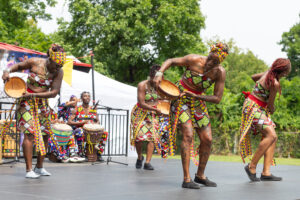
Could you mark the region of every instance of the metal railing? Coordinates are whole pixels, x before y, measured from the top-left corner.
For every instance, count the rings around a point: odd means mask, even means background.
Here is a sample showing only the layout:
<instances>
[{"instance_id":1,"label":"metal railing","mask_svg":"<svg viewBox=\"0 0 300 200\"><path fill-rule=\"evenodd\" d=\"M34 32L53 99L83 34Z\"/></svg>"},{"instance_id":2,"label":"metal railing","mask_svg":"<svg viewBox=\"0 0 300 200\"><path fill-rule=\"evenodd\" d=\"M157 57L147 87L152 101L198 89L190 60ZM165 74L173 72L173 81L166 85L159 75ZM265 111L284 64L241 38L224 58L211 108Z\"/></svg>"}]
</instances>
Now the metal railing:
<instances>
[{"instance_id":1,"label":"metal railing","mask_svg":"<svg viewBox=\"0 0 300 200\"><path fill-rule=\"evenodd\" d=\"M108 132L108 136L106 144L104 153L101 155L106 156L128 156L128 149L129 127L129 110L121 109L109 108L111 107L97 106L97 113L99 116L100 124L102 124L107 132ZM9 102L0 102L0 120L4 120L8 118L9 112L13 103ZM12 113L14 113L16 106L15 106ZM18 142L17 143L18 147L15 148L20 148ZM16 119L16 116L11 116L15 119ZM22 156L22 150L21 153Z\"/></svg>"}]
</instances>

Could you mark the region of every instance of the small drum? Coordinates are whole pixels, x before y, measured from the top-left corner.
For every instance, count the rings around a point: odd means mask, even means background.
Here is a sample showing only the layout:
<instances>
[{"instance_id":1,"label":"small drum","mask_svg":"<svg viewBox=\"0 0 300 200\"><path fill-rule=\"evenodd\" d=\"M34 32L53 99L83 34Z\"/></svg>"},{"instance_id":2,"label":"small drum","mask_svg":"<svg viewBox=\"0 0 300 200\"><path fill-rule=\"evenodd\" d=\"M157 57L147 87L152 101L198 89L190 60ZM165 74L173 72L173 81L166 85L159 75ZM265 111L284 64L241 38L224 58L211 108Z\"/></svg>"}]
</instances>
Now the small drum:
<instances>
[{"instance_id":1,"label":"small drum","mask_svg":"<svg viewBox=\"0 0 300 200\"><path fill-rule=\"evenodd\" d=\"M85 153L88 159L88 162L96 162L97 160L97 150L95 147L100 141L104 132L104 127L99 124L85 124L83 127L85 137L86 145Z\"/></svg>"},{"instance_id":2,"label":"small drum","mask_svg":"<svg viewBox=\"0 0 300 200\"><path fill-rule=\"evenodd\" d=\"M179 97L180 95L180 91L178 87L174 84L171 82L167 80L162 80L158 88L158 92L161 97L165 99L172 100L173 100Z\"/></svg>"},{"instance_id":3,"label":"small drum","mask_svg":"<svg viewBox=\"0 0 300 200\"><path fill-rule=\"evenodd\" d=\"M56 140L59 146L63 146L67 145L69 141L73 131L72 127L66 124L61 124L57 123L52 125L52 130L54 134Z\"/></svg>"},{"instance_id":4,"label":"small drum","mask_svg":"<svg viewBox=\"0 0 300 200\"><path fill-rule=\"evenodd\" d=\"M12 77L5 83L4 88L4 90L7 95L13 98L18 98L22 96L26 91L26 85L25 81L21 78L17 77Z\"/></svg>"},{"instance_id":5,"label":"small drum","mask_svg":"<svg viewBox=\"0 0 300 200\"><path fill-rule=\"evenodd\" d=\"M20 152L20 146L18 141L16 144L16 140L17 134L18 134L18 138L19 140L21 135L16 132L16 120L12 120L12 121L9 128L5 131L5 135L2 139L2 143L3 145L1 149L2 153L2 156L6 158L10 158L14 157L19 156ZM1 130L7 120L0 120L0 128ZM17 151L17 155L16 153Z\"/></svg>"},{"instance_id":6,"label":"small drum","mask_svg":"<svg viewBox=\"0 0 300 200\"><path fill-rule=\"evenodd\" d=\"M170 107L171 105L169 101L159 101L157 105L157 109L159 109L163 115L169 115L170 111Z\"/></svg>"}]
</instances>

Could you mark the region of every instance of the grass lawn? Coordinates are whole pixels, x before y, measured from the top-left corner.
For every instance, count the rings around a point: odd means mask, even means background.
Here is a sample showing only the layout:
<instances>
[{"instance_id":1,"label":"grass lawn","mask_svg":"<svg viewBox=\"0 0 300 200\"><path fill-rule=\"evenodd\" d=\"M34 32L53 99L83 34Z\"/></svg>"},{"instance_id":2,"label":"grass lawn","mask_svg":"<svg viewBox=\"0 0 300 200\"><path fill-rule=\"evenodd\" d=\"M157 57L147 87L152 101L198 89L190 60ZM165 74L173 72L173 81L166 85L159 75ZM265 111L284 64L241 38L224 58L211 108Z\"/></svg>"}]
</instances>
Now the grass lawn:
<instances>
[{"instance_id":1,"label":"grass lawn","mask_svg":"<svg viewBox=\"0 0 300 200\"><path fill-rule=\"evenodd\" d=\"M229 155L223 156L225 155L211 155L209 159L209 161L213 161L228 162L242 162L242 160L240 156L236 155ZM295 165L300 166L300 159L290 158L275 158L277 166L278 165ZM169 159L181 159L179 154L174 156L171 156L167 158ZM158 158L161 156L155 155L152 157ZM260 163L264 160L262 159L261 159Z\"/></svg>"}]
</instances>

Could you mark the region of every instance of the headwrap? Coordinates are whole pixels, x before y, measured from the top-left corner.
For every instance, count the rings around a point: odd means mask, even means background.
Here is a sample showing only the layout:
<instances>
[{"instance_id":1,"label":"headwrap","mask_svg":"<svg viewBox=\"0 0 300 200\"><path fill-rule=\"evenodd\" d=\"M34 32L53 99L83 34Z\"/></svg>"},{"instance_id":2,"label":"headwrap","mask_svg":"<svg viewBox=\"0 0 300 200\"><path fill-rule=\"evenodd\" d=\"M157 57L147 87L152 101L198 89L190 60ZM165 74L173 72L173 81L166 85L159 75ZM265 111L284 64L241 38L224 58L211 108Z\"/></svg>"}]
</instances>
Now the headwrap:
<instances>
[{"instance_id":1,"label":"headwrap","mask_svg":"<svg viewBox=\"0 0 300 200\"><path fill-rule=\"evenodd\" d=\"M56 44L52 44L51 48L49 50L49 57L56 63L62 66L66 61L66 53L64 52L58 51L60 52L54 52L52 49L52 48L57 46Z\"/></svg>"},{"instance_id":2,"label":"headwrap","mask_svg":"<svg viewBox=\"0 0 300 200\"><path fill-rule=\"evenodd\" d=\"M211 48L210 53L214 53L218 55L219 59L220 63L221 62L228 56L228 51L227 53L228 48L227 45L219 42L220 43L217 43L213 45L211 45Z\"/></svg>"}]
</instances>

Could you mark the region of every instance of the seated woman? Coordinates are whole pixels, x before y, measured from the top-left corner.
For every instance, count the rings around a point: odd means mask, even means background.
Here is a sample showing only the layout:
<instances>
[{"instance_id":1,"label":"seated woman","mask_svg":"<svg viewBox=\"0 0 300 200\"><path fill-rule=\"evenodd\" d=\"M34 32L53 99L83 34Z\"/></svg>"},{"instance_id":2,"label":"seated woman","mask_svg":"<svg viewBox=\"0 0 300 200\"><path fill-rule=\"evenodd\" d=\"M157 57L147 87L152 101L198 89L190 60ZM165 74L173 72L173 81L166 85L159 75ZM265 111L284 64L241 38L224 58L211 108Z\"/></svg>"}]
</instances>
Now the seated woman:
<instances>
[{"instance_id":1,"label":"seated woman","mask_svg":"<svg viewBox=\"0 0 300 200\"><path fill-rule=\"evenodd\" d=\"M75 95L71 95L69 101L68 101L65 103L60 104L58 107L59 108L58 113L58 118L61 119L61 118L66 122L68 122L68 120L72 112L72 110L74 110L77 106L77 104L81 101L80 98L76 98L76 96Z\"/></svg>"},{"instance_id":2,"label":"seated woman","mask_svg":"<svg viewBox=\"0 0 300 200\"><path fill-rule=\"evenodd\" d=\"M256 83L256 84L252 93L248 92L243 92L246 98L243 106L242 115L242 120L240 128L240 143L241 155L244 162L245 158L252 155L250 135L250 130L252 130L256 135L259 130L262 134L262 139L250 163L245 168L246 173L251 181L279 181L283 178L274 176L270 172L270 167L272 163L277 137L275 130L275 125L269 116L275 112L274 103L277 92L281 94L280 81L279 83L280 78L287 76L291 70L291 62L287 59L279 58L274 62L269 70L265 72L253 75L252 78ZM262 156L264 156L264 167L260 179L256 177L256 168L258 163Z\"/></svg>"},{"instance_id":3,"label":"seated woman","mask_svg":"<svg viewBox=\"0 0 300 200\"><path fill-rule=\"evenodd\" d=\"M157 71L160 69L160 65L153 65L150 70L150 76L149 80L144 80L138 84L138 103L134 107L131 113L131 145L135 146L137 151L138 157L136 164L136 168L141 169L144 158L142 155L142 148L143 142L147 142L147 148L146 161L144 165L144 170L155 170L150 163L155 144L157 152L161 150L160 149L161 143L159 133L159 116L162 112L156 108L159 99L153 80Z\"/></svg>"}]
</instances>

